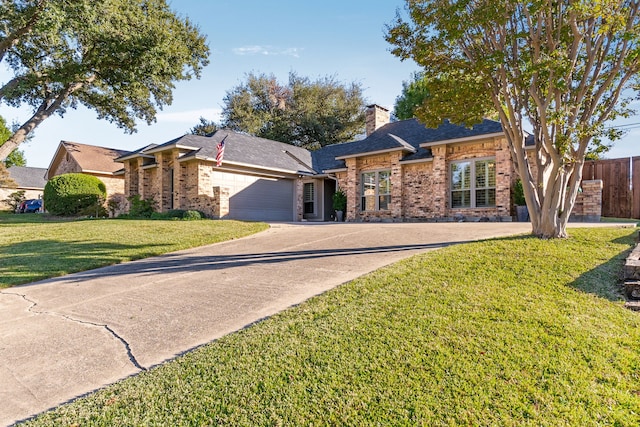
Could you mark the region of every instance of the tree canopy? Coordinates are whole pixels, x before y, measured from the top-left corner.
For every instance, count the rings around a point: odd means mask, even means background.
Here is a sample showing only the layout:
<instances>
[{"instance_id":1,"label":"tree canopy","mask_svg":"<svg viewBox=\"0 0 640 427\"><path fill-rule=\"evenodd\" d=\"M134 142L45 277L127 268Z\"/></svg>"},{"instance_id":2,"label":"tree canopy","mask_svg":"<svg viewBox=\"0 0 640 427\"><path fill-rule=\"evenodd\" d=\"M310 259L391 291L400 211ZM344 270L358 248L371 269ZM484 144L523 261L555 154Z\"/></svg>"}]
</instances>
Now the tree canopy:
<instances>
[{"instance_id":1,"label":"tree canopy","mask_svg":"<svg viewBox=\"0 0 640 427\"><path fill-rule=\"evenodd\" d=\"M425 99L429 94L427 86L424 81L422 73L417 72L412 75L411 81L404 81L402 85L402 93L396 99L394 109L394 116L400 120L410 119L416 117L415 110L422 105Z\"/></svg>"},{"instance_id":2,"label":"tree canopy","mask_svg":"<svg viewBox=\"0 0 640 427\"><path fill-rule=\"evenodd\" d=\"M219 126L218 124L203 117L199 117L199 123L190 129L189 133L195 135L205 136L210 135L214 133L218 130Z\"/></svg>"},{"instance_id":3,"label":"tree canopy","mask_svg":"<svg viewBox=\"0 0 640 427\"><path fill-rule=\"evenodd\" d=\"M43 121L55 113L63 115L68 109L83 105L96 111L98 118L107 120L129 132L136 131L136 120L143 120L150 124L155 120L157 109L172 102L174 82L200 76L201 69L208 63L209 50L205 38L189 20L175 15L165 0L105 0L98 2L87 0L16 0L0 2L0 63L13 73L13 77L0 85L0 102L13 106L29 105L34 113L0 149L0 159L4 159Z\"/></svg>"},{"instance_id":4,"label":"tree canopy","mask_svg":"<svg viewBox=\"0 0 640 427\"><path fill-rule=\"evenodd\" d=\"M288 84L282 84L272 75L249 73L246 82L228 91L225 97L222 115L222 126L254 135L312 149L316 149L323 146L351 140L364 129L364 112L366 103L363 97L361 86L356 83L344 84L331 77L324 77L314 81L290 72Z\"/></svg>"},{"instance_id":5,"label":"tree canopy","mask_svg":"<svg viewBox=\"0 0 640 427\"><path fill-rule=\"evenodd\" d=\"M590 144L597 147L604 135L614 139L617 134L605 125L609 120L633 113L628 107L633 88L637 88L640 65L640 41L639 2L630 0L529 1L521 0L490 1L486 0L407 0L408 20L399 14L395 22L387 28L387 41L394 45L393 53L403 59L412 58L423 67L423 82L429 93L415 114L428 125L438 125L445 117L456 123L472 125L492 111L497 112L505 133L518 174L521 178L534 233L541 237L566 237L566 225L578 194L584 160ZM531 128L536 148L529 157L525 151L526 128L529 124Z\"/></svg>"},{"instance_id":6,"label":"tree canopy","mask_svg":"<svg viewBox=\"0 0 640 427\"><path fill-rule=\"evenodd\" d=\"M17 166L26 166L26 159L23 151L16 149L9 154L3 162L6 167ZM0 146L2 145L10 138L13 133L7 126L6 122L4 118L0 116Z\"/></svg>"}]
</instances>

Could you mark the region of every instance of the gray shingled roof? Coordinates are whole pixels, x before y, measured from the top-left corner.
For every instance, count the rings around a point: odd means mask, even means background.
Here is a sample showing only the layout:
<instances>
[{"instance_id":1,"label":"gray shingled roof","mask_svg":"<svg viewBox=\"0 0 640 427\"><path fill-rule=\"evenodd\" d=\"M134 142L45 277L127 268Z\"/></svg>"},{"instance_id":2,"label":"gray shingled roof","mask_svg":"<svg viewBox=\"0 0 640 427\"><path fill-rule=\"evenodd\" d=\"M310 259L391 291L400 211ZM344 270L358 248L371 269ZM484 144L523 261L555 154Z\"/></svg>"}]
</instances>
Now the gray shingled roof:
<instances>
[{"instance_id":1,"label":"gray shingled roof","mask_svg":"<svg viewBox=\"0 0 640 427\"><path fill-rule=\"evenodd\" d=\"M420 144L444 141L462 138L502 132L501 124L495 121L485 120L481 123L470 128L445 122L437 128L428 128L416 119L409 119L386 124L362 140L347 143L331 145L312 153L314 161L314 168L318 171L345 168L344 160L335 160L336 157L346 156L370 152L406 148L394 136L406 142L416 150L414 153L409 152L401 159L406 161L432 158L431 150L427 148L421 148Z\"/></svg>"},{"instance_id":2,"label":"gray shingled roof","mask_svg":"<svg viewBox=\"0 0 640 427\"><path fill-rule=\"evenodd\" d=\"M216 159L217 145L226 136L224 162L237 163L268 169L276 169L300 173L322 173L328 170L345 168L345 162L336 158L380 151L401 150L405 153L402 161L428 159L432 157L431 149L419 146L423 144L486 135L502 132L501 123L489 119L470 128L445 122L437 128L427 128L415 118L386 124L362 140L326 146L318 150L311 152L302 148L279 142L232 131L227 129L221 129L210 136L184 135L157 146L151 146L128 154L123 157L138 153L150 153L177 145L195 148L194 150L184 155L183 159L193 158Z\"/></svg>"},{"instance_id":3,"label":"gray shingled roof","mask_svg":"<svg viewBox=\"0 0 640 427\"><path fill-rule=\"evenodd\" d=\"M8 171L12 179L17 183L19 188L44 189L47 181L45 177L47 170L46 168L27 167L17 166L11 166Z\"/></svg>"},{"instance_id":4,"label":"gray shingled roof","mask_svg":"<svg viewBox=\"0 0 640 427\"><path fill-rule=\"evenodd\" d=\"M187 134L143 151L143 153L159 151L175 145L193 147L193 151L184 155L181 159L196 158L213 160L216 156L218 143L225 137L225 149L223 162L238 163L260 168L288 171L292 173L314 173L311 169L311 153L305 149L276 141L252 136L226 129L222 129L210 136L203 136Z\"/></svg>"}]
</instances>

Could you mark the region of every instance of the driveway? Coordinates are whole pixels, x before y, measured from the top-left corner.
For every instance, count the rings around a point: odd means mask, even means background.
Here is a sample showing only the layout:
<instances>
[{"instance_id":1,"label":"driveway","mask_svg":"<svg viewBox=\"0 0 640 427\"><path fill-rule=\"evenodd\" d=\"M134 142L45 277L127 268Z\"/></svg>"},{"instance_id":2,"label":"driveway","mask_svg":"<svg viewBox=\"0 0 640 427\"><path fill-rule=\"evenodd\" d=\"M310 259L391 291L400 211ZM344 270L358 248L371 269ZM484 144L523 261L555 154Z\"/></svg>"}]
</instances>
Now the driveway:
<instances>
[{"instance_id":1,"label":"driveway","mask_svg":"<svg viewBox=\"0 0 640 427\"><path fill-rule=\"evenodd\" d=\"M451 244L530 232L530 223L323 224L273 224L269 230L249 237L6 289L0 292L0 426L27 418L131 375L139 373L189 350L244 327L359 276L412 255Z\"/></svg>"}]
</instances>

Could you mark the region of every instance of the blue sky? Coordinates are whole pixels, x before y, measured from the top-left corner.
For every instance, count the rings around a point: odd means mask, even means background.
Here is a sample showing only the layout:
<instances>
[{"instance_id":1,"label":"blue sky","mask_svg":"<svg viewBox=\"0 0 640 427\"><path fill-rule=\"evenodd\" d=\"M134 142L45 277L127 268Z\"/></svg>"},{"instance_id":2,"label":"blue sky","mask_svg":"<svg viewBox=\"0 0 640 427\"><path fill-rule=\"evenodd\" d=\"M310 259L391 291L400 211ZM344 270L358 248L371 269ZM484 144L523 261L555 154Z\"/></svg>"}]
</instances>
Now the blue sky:
<instances>
[{"instance_id":1,"label":"blue sky","mask_svg":"<svg viewBox=\"0 0 640 427\"><path fill-rule=\"evenodd\" d=\"M367 1L363 0L326 0L321 2L293 0L172 0L172 8L181 15L189 17L207 37L211 52L210 63L204 71L201 79L178 83L174 92L174 103L158 113L157 122L150 126L140 122L137 133L130 135L108 122L97 120L95 113L82 107L68 111L64 118L51 117L36 129L32 142L22 146L29 166L47 167L60 141L64 140L107 147L133 150L151 143L162 143L186 133L203 116L217 121L225 93L246 80L246 74L250 72L273 74L284 84L290 71L314 79L331 75L343 83L359 82L368 101L392 109L395 99L401 92L403 81L410 79L412 72L419 70L411 61L402 62L389 52L390 46L384 39L384 27L394 19L397 8L402 8L404 0ZM640 128L635 128L606 156L612 158L640 154ZM0 114L9 122L26 119L29 113L27 109L16 110L0 105ZM0 71L0 82L7 81L8 75ZM637 115L625 123L640 123Z\"/></svg>"}]
</instances>

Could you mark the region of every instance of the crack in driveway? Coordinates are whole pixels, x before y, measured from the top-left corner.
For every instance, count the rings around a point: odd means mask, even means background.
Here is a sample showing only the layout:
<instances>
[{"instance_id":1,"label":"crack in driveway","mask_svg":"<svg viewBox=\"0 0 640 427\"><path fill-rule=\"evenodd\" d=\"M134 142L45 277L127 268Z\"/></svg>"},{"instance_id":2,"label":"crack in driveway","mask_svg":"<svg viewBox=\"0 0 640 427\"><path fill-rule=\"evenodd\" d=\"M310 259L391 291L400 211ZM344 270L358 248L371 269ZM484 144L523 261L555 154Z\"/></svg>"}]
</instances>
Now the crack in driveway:
<instances>
[{"instance_id":1,"label":"crack in driveway","mask_svg":"<svg viewBox=\"0 0 640 427\"><path fill-rule=\"evenodd\" d=\"M68 315L51 312L34 310L38 303L28 298L27 295L14 292L0 291L0 294L5 295L10 295L20 297L27 302L31 304L27 309L28 312L38 315L47 315L62 318L72 322L104 329L109 332L109 334L121 342L125 349L129 360L135 367L141 371L147 371L147 368L143 367L136 359L128 342L107 324L102 324L74 318Z\"/></svg>"}]
</instances>

